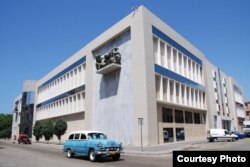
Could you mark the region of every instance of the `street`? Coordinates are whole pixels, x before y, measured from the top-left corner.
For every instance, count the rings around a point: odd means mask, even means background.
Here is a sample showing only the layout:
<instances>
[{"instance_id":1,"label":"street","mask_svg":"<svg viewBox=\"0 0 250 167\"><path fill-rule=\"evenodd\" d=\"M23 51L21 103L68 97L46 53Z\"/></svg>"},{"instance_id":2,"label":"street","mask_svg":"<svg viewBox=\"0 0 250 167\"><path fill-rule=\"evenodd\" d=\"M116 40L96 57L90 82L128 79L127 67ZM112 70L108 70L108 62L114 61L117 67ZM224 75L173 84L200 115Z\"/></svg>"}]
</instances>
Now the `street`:
<instances>
[{"instance_id":1,"label":"street","mask_svg":"<svg viewBox=\"0 0 250 167\"><path fill-rule=\"evenodd\" d=\"M100 162L91 162L85 157L75 157L70 159L66 157L65 153L62 152L62 147L61 145L34 143L30 145L14 144L9 141L0 140L0 167L50 167L61 167L72 166L76 167L80 166L97 167L117 167L115 166L124 167L165 167L172 166L172 153L161 155L126 155L122 155L120 161L113 161L109 159L105 159ZM208 150L212 151L221 150L250 150L250 138L246 138L248 139L239 140L235 142L202 142L186 146L182 149L187 151L192 150ZM180 143L175 143L176 146Z\"/></svg>"},{"instance_id":2,"label":"street","mask_svg":"<svg viewBox=\"0 0 250 167\"><path fill-rule=\"evenodd\" d=\"M65 166L81 167L85 166L90 167L100 167L98 166L107 167L113 167L117 166L122 167L161 167L172 166L172 155L154 156L136 156L122 155L120 161L112 161L108 159L104 160L100 162L90 162L87 158L83 157L77 157L69 159L66 156L58 146L43 144L36 144L36 143L29 145L21 145L3 141L0 140L0 167L67 167Z\"/></svg>"}]
</instances>

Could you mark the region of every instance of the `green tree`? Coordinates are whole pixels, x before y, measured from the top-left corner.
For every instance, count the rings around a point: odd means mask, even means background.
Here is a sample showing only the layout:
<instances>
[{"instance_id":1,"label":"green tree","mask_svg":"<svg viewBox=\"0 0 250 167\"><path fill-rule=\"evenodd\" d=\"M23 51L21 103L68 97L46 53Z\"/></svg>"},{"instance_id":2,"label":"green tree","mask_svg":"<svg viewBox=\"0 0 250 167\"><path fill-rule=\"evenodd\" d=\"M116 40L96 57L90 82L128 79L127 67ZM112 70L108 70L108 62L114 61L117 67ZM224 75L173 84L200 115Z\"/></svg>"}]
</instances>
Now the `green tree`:
<instances>
[{"instance_id":1,"label":"green tree","mask_svg":"<svg viewBox=\"0 0 250 167\"><path fill-rule=\"evenodd\" d=\"M12 122L12 114L0 114L0 138L11 138Z\"/></svg>"},{"instance_id":2,"label":"green tree","mask_svg":"<svg viewBox=\"0 0 250 167\"><path fill-rule=\"evenodd\" d=\"M36 122L33 128L33 134L35 137L37 142L38 140L39 142L40 137L41 139L43 135L43 124L39 122Z\"/></svg>"},{"instance_id":3,"label":"green tree","mask_svg":"<svg viewBox=\"0 0 250 167\"><path fill-rule=\"evenodd\" d=\"M54 133L57 137L59 141L59 145L61 142L61 137L64 133L65 135L65 133L67 129L67 123L65 121L61 120L60 120L56 122L55 126Z\"/></svg>"},{"instance_id":4,"label":"green tree","mask_svg":"<svg viewBox=\"0 0 250 167\"><path fill-rule=\"evenodd\" d=\"M0 131L5 130L3 129L11 128L12 124L12 114L0 114Z\"/></svg>"},{"instance_id":5,"label":"green tree","mask_svg":"<svg viewBox=\"0 0 250 167\"><path fill-rule=\"evenodd\" d=\"M43 135L45 138L45 139L47 142L47 144L49 140L53 137L54 131L54 126L52 122L51 121L47 121L43 123Z\"/></svg>"}]
</instances>

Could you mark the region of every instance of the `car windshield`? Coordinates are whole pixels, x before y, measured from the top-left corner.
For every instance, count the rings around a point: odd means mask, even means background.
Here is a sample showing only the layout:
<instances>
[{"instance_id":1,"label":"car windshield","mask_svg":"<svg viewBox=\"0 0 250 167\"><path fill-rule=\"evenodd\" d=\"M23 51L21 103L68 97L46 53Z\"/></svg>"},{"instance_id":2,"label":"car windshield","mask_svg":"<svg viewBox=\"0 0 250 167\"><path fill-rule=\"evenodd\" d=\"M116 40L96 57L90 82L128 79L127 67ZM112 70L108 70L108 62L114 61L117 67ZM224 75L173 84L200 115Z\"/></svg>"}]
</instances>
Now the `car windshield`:
<instances>
[{"instance_id":1,"label":"car windshield","mask_svg":"<svg viewBox=\"0 0 250 167\"><path fill-rule=\"evenodd\" d=\"M88 136L89 139L107 139L106 135L105 135L101 133L89 133Z\"/></svg>"}]
</instances>

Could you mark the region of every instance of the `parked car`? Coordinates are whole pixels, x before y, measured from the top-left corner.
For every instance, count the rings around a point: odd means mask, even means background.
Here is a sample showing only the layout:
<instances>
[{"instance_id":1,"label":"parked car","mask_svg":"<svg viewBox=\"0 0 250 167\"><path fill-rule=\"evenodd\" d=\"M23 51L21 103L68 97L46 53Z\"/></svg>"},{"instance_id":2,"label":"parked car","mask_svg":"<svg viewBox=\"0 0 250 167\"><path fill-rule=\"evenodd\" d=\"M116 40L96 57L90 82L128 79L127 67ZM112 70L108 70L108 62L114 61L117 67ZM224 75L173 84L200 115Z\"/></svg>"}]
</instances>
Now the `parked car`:
<instances>
[{"instance_id":1,"label":"parked car","mask_svg":"<svg viewBox=\"0 0 250 167\"><path fill-rule=\"evenodd\" d=\"M237 135L238 139L242 139L246 138L246 135L244 133L237 131L233 131L232 133L236 135Z\"/></svg>"},{"instance_id":2,"label":"parked car","mask_svg":"<svg viewBox=\"0 0 250 167\"><path fill-rule=\"evenodd\" d=\"M113 160L119 160L123 149L122 147L122 143L116 141L110 140L108 140L106 135L101 132L93 131L77 131L70 133L70 134L68 138L64 143L64 149L63 147L64 152L67 152L67 157L70 158L74 156L75 155L81 155L88 156L89 160L93 162L93 161L97 161L101 159L103 157L112 157Z\"/></svg>"},{"instance_id":3,"label":"parked car","mask_svg":"<svg viewBox=\"0 0 250 167\"><path fill-rule=\"evenodd\" d=\"M31 144L31 141L28 135L24 134L19 134L18 139L18 144Z\"/></svg>"},{"instance_id":4,"label":"parked car","mask_svg":"<svg viewBox=\"0 0 250 167\"><path fill-rule=\"evenodd\" d=\"M238 136L234 134L231 133L231 132L224 129L209 129L207 132L207 138L210 142L217 141L231 141L233 142L238 139Z\"/></svg>"}]
</instances>

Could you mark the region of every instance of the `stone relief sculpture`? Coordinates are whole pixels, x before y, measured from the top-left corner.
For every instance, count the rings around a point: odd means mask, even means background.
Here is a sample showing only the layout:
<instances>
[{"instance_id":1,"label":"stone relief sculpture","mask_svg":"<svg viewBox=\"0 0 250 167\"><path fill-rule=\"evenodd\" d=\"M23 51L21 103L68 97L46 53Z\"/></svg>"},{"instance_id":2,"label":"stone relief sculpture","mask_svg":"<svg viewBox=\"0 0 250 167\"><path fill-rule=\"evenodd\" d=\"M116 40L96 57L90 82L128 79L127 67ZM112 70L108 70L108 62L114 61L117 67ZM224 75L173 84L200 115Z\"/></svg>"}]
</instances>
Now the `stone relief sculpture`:
<instances>
[{"instance_id":1,"label":"stone relief sculpture","mask_svg":"<svg viewBox=\"0 0 250 167\"><path fill-rule=\"evenodd\" d=\"M97 55L96 58L96 69L99 70L113 63L118 64L120 65L121 63L121 56L119 52L118 51L119 48L114 48L110 50L107 54L103 56L101 55Z\"/></svg>"}]
</instances>

